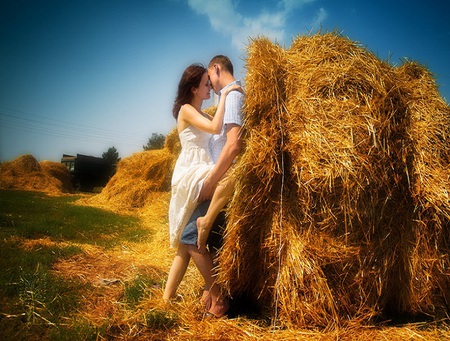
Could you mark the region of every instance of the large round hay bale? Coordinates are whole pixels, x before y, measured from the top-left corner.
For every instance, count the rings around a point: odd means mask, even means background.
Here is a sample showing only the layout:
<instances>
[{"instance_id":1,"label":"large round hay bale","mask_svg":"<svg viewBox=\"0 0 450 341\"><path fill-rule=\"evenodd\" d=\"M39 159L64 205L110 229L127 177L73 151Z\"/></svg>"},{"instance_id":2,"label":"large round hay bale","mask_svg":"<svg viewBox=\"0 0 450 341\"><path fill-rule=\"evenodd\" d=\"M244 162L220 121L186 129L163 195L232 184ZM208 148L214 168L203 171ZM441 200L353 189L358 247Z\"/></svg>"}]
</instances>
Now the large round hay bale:
<instances>
[{"instance_id":1,"label":"large round hay bale","mask_svg":"<svg viewBox=\"0 0 450 341\"><path fill-rule=\"evenodd\" d=\"M290 48L285 50L263 38L253 41L248 48L245 113L246 149L236 169L237 184L235 194L228 210L229 220L225 242L220 258L219 280L233 295L248 294L272 317L286 324L329 327L351 319L368 320L380 314L436 314L448 299L449 274L444 271L448 265L448 227L450 208L448 198L448 132L450 121L448 106L440 97L430 75L419 69L414 81L399 69L390 66L356 43L336 34L319 34L310 36L297 37ZM438 201L431 190L425 190L428 195L417 195L418 188L430 188L428 177L434 177L440 192ZM437 168L426 167L433 159L439 159ZM432 131L420 134L418 124ZM435 115L438 122L430 122Z\"/></svg>"},{"instance_id":2,"label":"large round hay bale","mask_svg":"<svg viewBox=\"0 0 450 341\"><path fill-rule=\"evenodd\" d=\"M118 164L116 173L110 180L100 194L87 199L87 203L102 206L108 208L122 210L142 208L151 202L154 192L168 191L169 189L175 156L166 148L158 150L153 150L136 153L127 158L122 159Z\"/></svg>"},{"instance_id":3,"label":"large round hay bale","mask_svg":"<svg viewBox=\"0 0 450 341\"><path fill-rule=\"evenodd\" d=\"M178 156L181 150L181 144L179 138L177 129L175 128L167 135L165 141L164 148L168 149L172 154Z\"/></svg>"},{"instance_id":4,"label":"large round hay bale","mask_svg":"<svg viewBox=\"0 0 450 341\"><path fill-rule=\"evenodd\" d=\"M7 189L39 191L54 195L59 195L64 193L68 193L73 191L70 181L70 173L64 165L55 162L45 161L40 163L31 155L23 155L14 160L0 164L0 188Z\"/></svg>"},{"instance_id":5,"label":"large round hay bale","mask_svg":"<svg viewBox=\"0 0 450 341\"><path fill-rule=\"evenodd\" d=\"M21 176L29 174L33 172L38 172L42 170L39 163L31 154L27 154L18 157L15 159L1 164L1 168L2 172L9 173L13 176Z\"/></svg>"},{"instance_id":6,"label":"large round hay bale","mask_svg":"<svg viewBox=\"0 0 450 341\"><path fill-rule=\"evenodd\" d=\"M410 153L409 157L412 163L411 182L411 191L414 202L413 231L415 238L415 242L411 252L409 266L413 275L413 279L410 284L412 293L411 310L434 314L450 303L450 285L448 269L450 268L449 248L450 236L450 199L449 195L450 181L450 108L439 94L434 77L427 69L413 62L406 62L396 70L399 74L401 86L407 97L407 110L410 116L411 123L407 130L411 138Z\"/></svg>"},{"instance_id":7,"label":"large round hay bale","mask_svg":"<svg viewBox=\"0 0 450 341\"><path fill-rule=\"evenodd\" d=\"M40 165L43 172L48 174L61 182L61 191L64 193L70 193L74 192L74 190L71 178L70 172L66 166L60 162L48 161L40 161Z\"/></svg>"}]
</instances>

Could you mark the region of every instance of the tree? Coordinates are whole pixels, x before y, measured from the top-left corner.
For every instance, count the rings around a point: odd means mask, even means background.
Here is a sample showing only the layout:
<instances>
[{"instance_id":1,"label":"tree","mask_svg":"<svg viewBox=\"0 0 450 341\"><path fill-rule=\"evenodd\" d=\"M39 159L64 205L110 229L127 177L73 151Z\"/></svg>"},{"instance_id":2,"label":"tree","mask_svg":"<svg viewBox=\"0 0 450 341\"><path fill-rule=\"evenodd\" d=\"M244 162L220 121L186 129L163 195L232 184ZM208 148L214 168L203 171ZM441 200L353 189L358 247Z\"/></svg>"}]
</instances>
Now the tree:
<instances>
[{"instance_id":1,"label":"tree","mask_svg":"<svg viewBox=\"0 0 450 341\"><path fill-rule=\"evenodd\" d=\"M111 177L115 174L117 166L117 163L120 161L119 154L116 148L113 146L114 147L110 147L107 151L102 154L102 158L106 161L108 168L109 166L109 170L108 172L110 177Z\"/></svg>"},{"instance_id":2,"label":"tree","mask_svg":"<svg viewBox=\"0 0 450 341\"><path fill-rule=\"evenodd\" d=\"M106 160L110 165L114 165L120 160L119 158L119 154L116 148L113 146L114 147L110 147L107 151L102 154L102 158Z\"/></svg>"},{"instance_id":3,"label":"tree","mask_svg":"<svg viewBox=\"0 0 450 341\"><path fill-rule=\"evenodd\" d=\"M152 135L148 140L147 145L144 145L143 147L144 151L159 149L162 149L164 146L166 136L162 134L152 133Z\"/></svg>"}]
</instances>

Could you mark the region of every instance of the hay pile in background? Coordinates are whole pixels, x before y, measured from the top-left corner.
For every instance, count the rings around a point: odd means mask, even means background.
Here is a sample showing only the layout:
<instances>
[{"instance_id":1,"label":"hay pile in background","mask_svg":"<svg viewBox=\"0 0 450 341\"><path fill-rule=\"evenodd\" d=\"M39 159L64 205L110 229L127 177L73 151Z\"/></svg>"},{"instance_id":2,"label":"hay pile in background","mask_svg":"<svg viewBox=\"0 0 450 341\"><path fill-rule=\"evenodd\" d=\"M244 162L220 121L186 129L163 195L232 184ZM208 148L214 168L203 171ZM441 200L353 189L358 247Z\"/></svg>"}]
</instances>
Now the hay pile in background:
<instances>
[{"instance_id":1,"label":"hay pile in background","mask_svg":"<svg viewBox=\"0 0 450 341\"><path fill-rule=\"evenodd\" d=\"M116 173L110 180L100 194L87 198L81 199L80 203L83 203L115 210L123 211L144 208L152 202L155 193L166 191L170 190L171 177L175 160L174 154L167 148L140 152L132 155L119 161Z\"/></svg>"},{"instance_id":2,"label":"hay pile in background","mask_svg":"<svg viewBox=\"0 0 450 341\"><path fill-rule=\"evenodd\" d=\"M433 316L448 310L450 288L449 257L450 230L449 175L449 142L450 110L437 91L433 78L422 66L408 62L397 68L388 65L357 44L339 35L330 33L299 37L285 50L264 38L253 41L248 48L245 114L246 149L237 167L237 187L228 211L229 221L224 247L220 257L219 280L233 296L249 295L276 321L285 325L330 327L341 325L347 321L367 321L381 314L392 316L422 313Z\"/></svg>"},{"instance_id":3,"label":"hay pile in background","mask_svg":"<svg viewBox=\"0 0 450 341\"><path fill-rule=\"evenodd\" d=\"M61 163L50 161L45 161L39 162L31 155L24 155L13 160L0 164L0 189L7 189L39 191L52 195L58 195L68 193L72 193L74 190L72 184L69 170Z\"/></svg>"},{"instance_id":4,"label":"hay pile in background","mask_svg":"<svg viewBox=\"0 0 450 341\"><path fill-rule=\"evenodd\" d=\"M67 167L63 164L59 162L49 161L45 160L40 162L40 165L43 172L49 174L60 181L64 190L71 193L74 192L73 186L71 178L70 172Z\"/></svg>"},{"instance_id":5,"label":"hay pile in background","mask_svg":"<svg viewBox=\"0 0 450 341\"><path fill-rule=\"evenodd\" d=\"M168 149L173 155L177 157L179 154L181 150L181 143L178 134L177 129L175 128L166 136L165 145L164 143L164 148Z\"/></svg>"}]
</instances>

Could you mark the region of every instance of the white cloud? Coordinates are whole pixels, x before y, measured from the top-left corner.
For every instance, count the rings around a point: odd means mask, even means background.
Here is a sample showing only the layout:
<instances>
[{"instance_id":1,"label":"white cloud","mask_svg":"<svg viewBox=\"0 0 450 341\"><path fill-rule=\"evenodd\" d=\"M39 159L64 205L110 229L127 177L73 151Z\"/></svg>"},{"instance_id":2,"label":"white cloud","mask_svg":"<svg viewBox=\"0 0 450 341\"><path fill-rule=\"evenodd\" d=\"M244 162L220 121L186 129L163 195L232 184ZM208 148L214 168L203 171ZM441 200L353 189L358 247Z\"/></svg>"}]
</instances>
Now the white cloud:
<instances>
[{"instance_id":1,"label":"white cloud","mask_svg":"<svg viewBox=\"0 0 450 341\"><path fill-rule=\"evenodd\" d=\"M322 24L326 19L328 16L328 14L326 10L322 7L323 8L320 8L313 20L311 24L311 31L315 31L320 28Z\"/></svg>"},{"instance_id":2,"label":"white cloud","mask_svg":"<svg viewBox=\"0 0 450 341\"><path fill-rule=\"evenodd\" d=\"M231 0L217 0L213 1L207 0L188 0L188 4L193 10L199 14L203 14L208 17L211 25L216 31L222 32L226 34L233 34L233 26L239 26L239 22L242 20L242 16L240 14L236 13L233 5Z\"/></svg>"},{"instance_id":3,"label":"white cloud","mask_svg":"<svg viewBox=\"0 0 450 341\"><path fill-rule=\"evenodd\" d=\"M279 12L274 14L266 13L262 13L258 16L254 18L243 18L242 25L238 31L238 35L232 37L233 44L236 46L242 46L243 42L248 42L248 37L264 36L274 41L282 41L284 37L285 16Z\"/></svg>"},{"instance_id":4,"label":"white cloud","mask_svg":"<svg viewBox=\"0 0 450 341\"><path fill-rule=\"evenodd\" d=\"M300 8L306 4L313 2L317 0L279 0L277 11L271 12L263 11L259 14L253 17L246 17L237 12L234 0L187 0L188 4L197 14L206 15L213 29L231 38L233 46L241 50L248 42L248 37L264 36L272 40L280 43L284 42L286 21L289 14L293 11ZM312 29L316 29L326 18L327 14L325 10L321 8L312 22Z\"/></svg>"}]
</instances>

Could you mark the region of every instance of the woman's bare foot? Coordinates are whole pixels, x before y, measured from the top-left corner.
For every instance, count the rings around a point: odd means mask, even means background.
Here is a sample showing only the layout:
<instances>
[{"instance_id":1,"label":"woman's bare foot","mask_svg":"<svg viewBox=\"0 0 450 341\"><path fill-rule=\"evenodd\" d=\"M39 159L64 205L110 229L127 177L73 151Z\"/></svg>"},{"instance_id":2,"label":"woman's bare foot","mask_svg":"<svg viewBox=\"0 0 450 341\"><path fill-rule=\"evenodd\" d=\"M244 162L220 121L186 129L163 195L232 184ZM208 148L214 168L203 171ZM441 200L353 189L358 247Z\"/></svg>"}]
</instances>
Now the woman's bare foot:
<instances>
[{"instance_id":1,"label":"woman's bare foot","mask_svg":"<svg viewBox=\"0 0 450 341\"><path fill-rule=\"evenodd\" d=\"M197 223L198 237L197 244L199 252L203 254L206 253L206 245L210 229L207 222L206 221L205 217L200 217L197 219Z\"/></svg>"}]
</instances>

